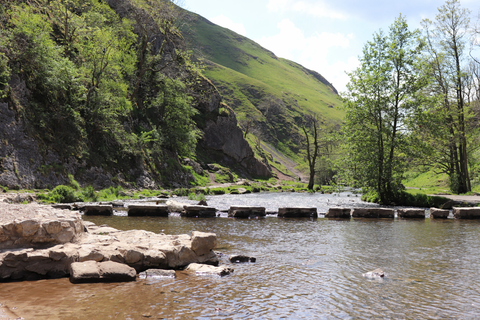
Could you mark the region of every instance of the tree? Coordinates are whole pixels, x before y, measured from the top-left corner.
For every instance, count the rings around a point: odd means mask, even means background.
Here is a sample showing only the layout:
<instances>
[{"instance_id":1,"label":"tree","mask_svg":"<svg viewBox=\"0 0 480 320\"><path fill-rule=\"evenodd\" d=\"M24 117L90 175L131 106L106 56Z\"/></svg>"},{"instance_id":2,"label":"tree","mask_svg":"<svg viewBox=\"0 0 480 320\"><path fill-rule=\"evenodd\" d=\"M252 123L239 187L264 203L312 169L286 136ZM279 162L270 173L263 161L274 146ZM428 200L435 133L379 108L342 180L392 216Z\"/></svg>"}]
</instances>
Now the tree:
<instances>
[{"instance_id":1,"label":"tree","mask_svg":"<svg viewBox=\"0 0 480 320\"><path fill-rule=\"evenodd\" d=\"M469 10L461 8L458 0L449 0L438 9L438 13L434 22L426 19L422 23L426 34L431 68L432 84L429 88L429 94L437 99L430 105L427 111L427 121L424 121L425 141L429 141L436 146L430 149L430 157L436 161L430 164L438 167L450 176L450 189L456 193L463 193L471 191L470 179L468 166L469 138L469 96L467 92L474 79L470 76L474 70L468 71L467 48L469 25Z\"/></svg>"},{"instance_id":2,"label":"tree","mask_svg":"<svg viewBox=\"0 0 480 320\"><path fill-rule=\"evenodd\" d=\"M421 96L417 94L427 85L427 78L421 72L423 68L421 54L423 43L419 37L419 31L409 31L405 17L400 15L390 27L389 34L385 35L382 31L375 33L373 39L364 46L363 55L360 59L361 66L349 74L350 80L347 86L348 91L344 98L344 102L346 110L346 123L344 128L348 158L348 164L351 171L351 178L356 178L366 190L375 191L382 203L389 203L394 202L401 188L401 181L405 168L406 160L405 153L408 149L408 126L409 120L421 103Z\"/></svg>"},{"instance_id":3,"label":"tree","mask_svg":"<svg viewBox=\"0 0 480 320\"><path fill-rule=\"evenodd\" d=\"M309 190L313 190L314 183L315 177L315 170L316 162L319 152L319 126L317 117L314 115L307 115L306 118L305 124L301 127L305 135L307 147L306 145L307 159L309 167L309 182L307 187ZM313 140L310 142L310 135L312 135Z\"/></svg>"}]
</instances>

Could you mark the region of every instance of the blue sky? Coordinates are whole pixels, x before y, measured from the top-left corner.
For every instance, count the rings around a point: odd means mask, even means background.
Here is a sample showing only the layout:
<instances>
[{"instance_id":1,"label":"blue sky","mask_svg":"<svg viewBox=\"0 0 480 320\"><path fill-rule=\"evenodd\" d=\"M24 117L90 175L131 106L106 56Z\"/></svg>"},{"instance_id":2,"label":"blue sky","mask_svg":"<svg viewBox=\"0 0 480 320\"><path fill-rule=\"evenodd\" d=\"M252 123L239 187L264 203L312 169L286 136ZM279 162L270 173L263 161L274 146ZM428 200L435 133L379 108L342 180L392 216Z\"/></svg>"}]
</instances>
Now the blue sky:
<instances>
[{"instance_id":1,"label":"blue sky","mask_svg":"<svg viewBox=\"0 0 480 320\"><path fill-rule=\"evenodd\" d=\"M373 33L381 29L387 31L389 26L401 12L406 17L411 28L419 28L422 18L434 19L438 8L446 2L442 0L405 0L401 1L351 0L236 0L180 0L182 7L198 14L217 24L230 29L255 41L280 57L290 59L322 74L340 91L344 91L349 77L344 73L353 70L358 66L358 59L366 42L372 38ZM472 22L477 22L480 6L479 0L461 0L461 6L472 11Z\"/></svg>"}]
</instances>

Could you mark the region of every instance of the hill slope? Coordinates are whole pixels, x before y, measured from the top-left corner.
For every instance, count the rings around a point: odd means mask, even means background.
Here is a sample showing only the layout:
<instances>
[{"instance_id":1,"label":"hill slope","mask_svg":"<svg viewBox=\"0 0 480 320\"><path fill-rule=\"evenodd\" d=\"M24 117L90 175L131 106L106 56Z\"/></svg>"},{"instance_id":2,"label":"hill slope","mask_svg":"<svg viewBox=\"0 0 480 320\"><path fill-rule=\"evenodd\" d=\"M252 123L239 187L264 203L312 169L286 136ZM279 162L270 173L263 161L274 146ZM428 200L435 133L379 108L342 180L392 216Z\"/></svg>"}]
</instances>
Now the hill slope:
<instances>
[{"instance_id":1,"label":"hill slope","mask_svg":"<svg viewBox=\"0 0 480 320\"><path fill-rule=\"evenodd\" d=\"M226 103L230 105L237 114L242 129L254 135L256 140L260 139L266 141L291 158L299 164L304 164L303 136L300 127L306 114L314 114L318 116L323 127L330 125L338 126L345 115L340 108L341 100L335 88L321 75L294 62L280 58L251 40L214 24L202 17L188 12L188 27L184 28L183 33L190 47L194 49L195 56L206 65L205 75L214 83L221 93Z\"/></svg>"}]
</instances>

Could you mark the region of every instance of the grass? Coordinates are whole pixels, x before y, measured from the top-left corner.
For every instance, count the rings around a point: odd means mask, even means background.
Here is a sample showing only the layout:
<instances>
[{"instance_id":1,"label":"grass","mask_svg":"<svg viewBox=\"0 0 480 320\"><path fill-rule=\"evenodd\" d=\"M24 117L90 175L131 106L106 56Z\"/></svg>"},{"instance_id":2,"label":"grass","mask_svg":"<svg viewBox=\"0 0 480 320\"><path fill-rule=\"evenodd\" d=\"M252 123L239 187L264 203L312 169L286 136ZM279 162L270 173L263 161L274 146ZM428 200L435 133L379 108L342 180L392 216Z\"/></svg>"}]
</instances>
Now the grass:
<instances>
[{"instance_id":1,"label":"grass","mask_svg":"<svg viewBox=\"0 0 480 320\"><path fill-rule=\"evenodd\" d=\"M294 62L277 57L254 42L231 31L209 23L200 17L194 15L190 26L191 32L185 32L185 37L192 47L196 48L198 56L208 60L208 65L204 73L216 86L222 94L227 104L235 110L238 120L249 119L254 119L258 126L262 128L267 137L262 137L299 164L303 164L305 160L303 147L298 144L303 135L299 125L306 113L313 113L321 115L321 126L326 125L323 121L340 125L344 117L341 99L323 77L307 70ZM274 100L273 107L269 106L268 100Z\"/></svg>"}]
</instances>

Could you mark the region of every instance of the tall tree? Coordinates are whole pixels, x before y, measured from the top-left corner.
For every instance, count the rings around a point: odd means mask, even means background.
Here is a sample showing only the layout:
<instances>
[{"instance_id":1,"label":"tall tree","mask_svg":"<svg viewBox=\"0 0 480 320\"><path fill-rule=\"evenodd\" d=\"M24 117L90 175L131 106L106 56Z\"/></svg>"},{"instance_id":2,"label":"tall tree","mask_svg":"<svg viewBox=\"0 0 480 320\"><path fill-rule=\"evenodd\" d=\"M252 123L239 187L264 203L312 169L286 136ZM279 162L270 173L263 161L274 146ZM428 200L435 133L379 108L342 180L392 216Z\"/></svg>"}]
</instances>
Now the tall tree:
<instances>
[{"instance_id":1,"label":"tall tree","mask_svg":"<svg viewBox=\"0 0 480 320\"><path fill-rule=\"evenodd\" d=\"M468 154L469 96L467 92L473 79L467 69L469 65L467 48L469 35L470 11L461 7L459 0L449 0L439 8L435 21L423 20L423 26L426 34L430 59L431 73L433 82L429 89L429 94L436 97L436 103L429 108L429 116L437 120L425 122L425 130L430 133L431 141L435 141L436 147L433 151L433 159L437 159L437 164L450 178L450 189L456 193L463 193L471 191L470 179L468 165ZM433 129L428 123L435 125Z\"/></svg>"},{"instance_id":2,"label":"tall tree","mask_svg":"<svg viewBox=\"0 0 480 320\"><path fill-rule=\"evenodd\" d=\"M421 72L423 66L421 56L423 44L419 37L419 31L410 31L404 16L400 15L390 27L388 36L381 31L374 34L374 38L364 46L363 55L360 59L360 67L349 74L350 80L347 86L348 91L344 99L346 111L345 137L347 149L352 176L359 180L361 186L368 190L372 190L377 193L382 203L392 203L398 194L403 173L405 169L405 153L409 147L407 126L409 119L421 103L418 92L427 85L427 79Z\"/></svg>"}]
</instances>

